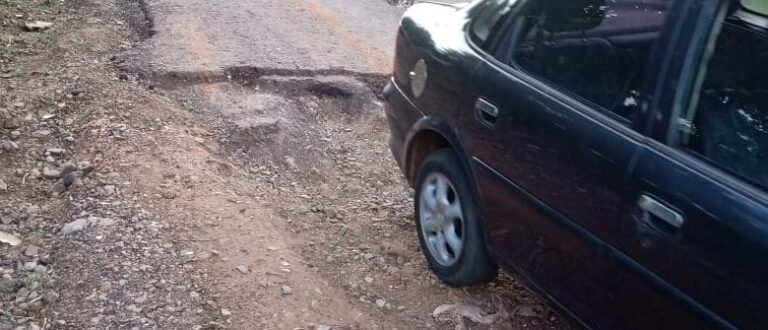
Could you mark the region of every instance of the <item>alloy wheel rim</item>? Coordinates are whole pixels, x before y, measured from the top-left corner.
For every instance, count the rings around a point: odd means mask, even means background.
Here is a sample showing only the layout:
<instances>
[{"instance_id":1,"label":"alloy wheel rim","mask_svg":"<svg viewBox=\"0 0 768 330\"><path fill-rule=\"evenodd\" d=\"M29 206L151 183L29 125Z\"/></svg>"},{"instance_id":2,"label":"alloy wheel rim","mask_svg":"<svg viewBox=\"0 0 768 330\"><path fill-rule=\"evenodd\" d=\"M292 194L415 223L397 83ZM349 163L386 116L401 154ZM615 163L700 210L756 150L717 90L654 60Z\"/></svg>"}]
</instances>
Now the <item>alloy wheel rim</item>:
<instances>
[{"instance_id":1,"label":"alloy wheel rim","mask_svg":"<svg viewBox=\"0 0 768 330\"><path fill-rule=\"evenodd\" d=\"M432 173L427 176L421 188L419 203L419 220L423 238L431 256L442 266L449 267L457 263L463 250L465 226L461 202L451 181L444 175L440 173Z\"/></svg>"}]
</instances>

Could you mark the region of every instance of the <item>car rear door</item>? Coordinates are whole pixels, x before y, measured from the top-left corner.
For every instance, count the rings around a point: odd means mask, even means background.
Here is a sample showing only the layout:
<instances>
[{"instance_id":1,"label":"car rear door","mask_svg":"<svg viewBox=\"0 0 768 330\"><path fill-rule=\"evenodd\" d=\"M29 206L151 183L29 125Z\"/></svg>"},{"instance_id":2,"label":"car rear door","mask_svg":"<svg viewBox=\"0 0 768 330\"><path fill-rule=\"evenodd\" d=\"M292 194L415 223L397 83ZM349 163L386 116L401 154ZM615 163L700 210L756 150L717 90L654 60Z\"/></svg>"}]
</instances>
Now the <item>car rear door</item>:
<instances>
[{"instance_id":1,"label":"car rear door","mask_svg":"<svg viewBox=\"0 0 768 330\"><path fill-rule=\"evenodd\" d=\"M643 147L645 115L641 108L654 88L654 63L660 57L655 45L664 43L662 30L674 11L671 0L648 4L640 0L618 0L607 6L604 1L579 0L522 1L513 13L503 38L507 38L475 71L471 81L480 92L473 111L463 115L458 126L467 149L473 157L473 166L492 250L503 263L516 269L585 323L598 328L628 328L651 324L657 316L625 309L626 304L617 300L621 295L620 273L629 271L628 259L620 253L622 224L632 221L636 206L635 191L632 187L629 171ZM683 319L678 325L693 326L678 315L685 314L680 305L672 305L661 317Z\"/></svg>"},{"instance_id":2,"label":"car rear door","mask_svg":"<svg viewBox=\"0 0 768 330\"><path fill-rule=\"evenodd\" d=\"M711 1L704 10L699 29L682 46L686 51L671 67L675 68L666 82L653 123L653 136L638 159L635 171L638 210L634 220L621 228L625 244L622 250L649 273L626 280L625 296L648 297L662 293L690 308L691 312L710 322L712 327L758 329L768 327L768 315L763 311L768 302L768 267L765 258L768 253L768 68L768 16L763 6L763 14L737 1ZM641 301L637 302L637 308L656 308Z\"/></svg>"}]
</instances>

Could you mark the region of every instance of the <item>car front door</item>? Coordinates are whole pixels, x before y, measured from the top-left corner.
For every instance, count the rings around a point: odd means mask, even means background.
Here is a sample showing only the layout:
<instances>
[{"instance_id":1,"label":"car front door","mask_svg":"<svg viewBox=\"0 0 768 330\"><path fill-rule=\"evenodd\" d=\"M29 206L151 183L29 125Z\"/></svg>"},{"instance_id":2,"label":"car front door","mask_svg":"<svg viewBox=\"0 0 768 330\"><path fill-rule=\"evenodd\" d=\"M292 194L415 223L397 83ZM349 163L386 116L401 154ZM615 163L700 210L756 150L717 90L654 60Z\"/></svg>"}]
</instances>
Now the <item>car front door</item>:
<instances>
[{"instance_id":1,"label":"car front door","mask_svg":"<svg viewBox=\"0 0 768 330\"><path fill-rule=\"evenodd\" d=\"M718 328L762 329L768 327L768 315L763 310L768 303L768 264L764 261L768 251L768 67L768 8L755 2L734 0L723 6L712 0L713 12L702 19L705 33L693 39L686 61L674 66L681 69L664 89L671 102L660 104L654 125L653 138L639 158L635 172L638 210L635 220L622 227L625 246L622 250L645 269L645 275L624 279L631 284L624 287L626 296L642 297L643 302L663 291L670 299L688 306L690 311ZM637 307L654 310L658 307L637 302Z\"/></svg>"},{"instance_id":2,"label":"car front door","mask_svg":"<svg viewBox=\"0 0 768 330\"><path fill-rule=\"evenodd\" d=\"M628 270L627 260L617 249L621 244L621 225L631 220L636 209L635 191L631 188L629 170L643 146L642 130L645 117L641 110L654 86L645 82L654 80L653 64L663 43L663 31L673 12L672 1L617 0L610 2L596 0L533 0L518 4L501 39L505 38L477 69L472 78L480 93L472 113L465 114L458 126L467 149L473 157L473 166L492 250L503 263L516 269L585 323L598 328L617 328L638 327L643 316L639 311L627 311L617 299L622 291L618 273ZM660 316L674 318L683 311L673 309Z\"/></svg>"}]
</instances>

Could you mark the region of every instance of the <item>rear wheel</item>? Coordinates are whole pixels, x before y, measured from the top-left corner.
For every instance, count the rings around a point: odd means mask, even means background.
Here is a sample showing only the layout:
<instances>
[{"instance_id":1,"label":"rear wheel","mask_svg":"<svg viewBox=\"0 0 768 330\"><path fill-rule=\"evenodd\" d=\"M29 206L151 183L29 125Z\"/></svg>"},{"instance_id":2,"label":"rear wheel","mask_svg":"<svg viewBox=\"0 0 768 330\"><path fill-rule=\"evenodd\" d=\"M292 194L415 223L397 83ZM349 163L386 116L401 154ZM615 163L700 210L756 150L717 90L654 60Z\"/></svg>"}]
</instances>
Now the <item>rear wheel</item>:
<instances>
[{"instance_id":1,"label":"rear wheel","mask_svg":"<svg viewBox=\"0 0 768 330\"><path fill-rule=\"evenodd\" d=\"M487 282L496 276L497 269L487 251L481 224L478 218L476 205L467 180L457 158L450 149L440 149L427 156L420 166L417 175L415 209L417 228L422 249L431 268L441 280L452 286L463 286Z\"/></svg>"}]
</instances>

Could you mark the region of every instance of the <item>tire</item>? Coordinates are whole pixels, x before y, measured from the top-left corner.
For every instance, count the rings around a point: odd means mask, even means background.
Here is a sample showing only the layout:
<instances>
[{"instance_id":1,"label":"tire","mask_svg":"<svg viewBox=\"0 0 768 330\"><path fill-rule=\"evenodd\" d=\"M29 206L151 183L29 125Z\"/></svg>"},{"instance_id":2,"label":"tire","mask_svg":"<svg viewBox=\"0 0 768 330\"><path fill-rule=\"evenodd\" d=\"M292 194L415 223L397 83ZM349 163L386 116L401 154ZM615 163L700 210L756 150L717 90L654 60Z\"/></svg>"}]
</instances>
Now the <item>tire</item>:
<instances>
[{"instance_id":1,"label":"tire","mask_svg":"<svg viewBox=\"0 0 768 330\"><path fill-rule=\"evenodd\" d=\"M478 208L467 178L458 159L451 149L440 149L428 155L420 165L417 173L415 205L416 224L422 250L432 271L443 281L452 286L468 286L488 282L496 276L497 268L487 251L482 224L479 219Z\"/></svg>"}]
</instances>

